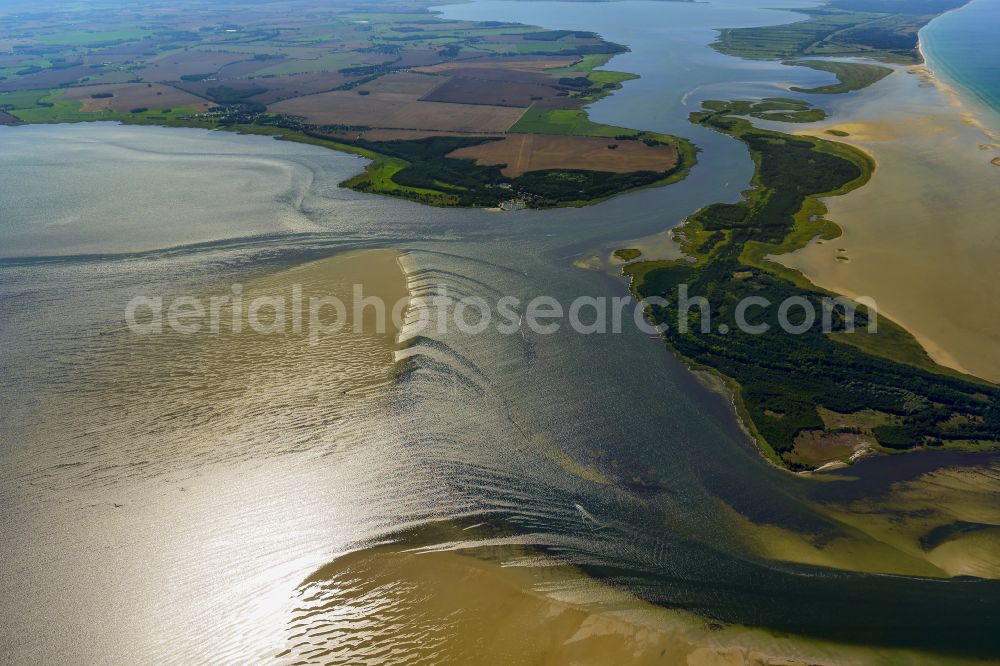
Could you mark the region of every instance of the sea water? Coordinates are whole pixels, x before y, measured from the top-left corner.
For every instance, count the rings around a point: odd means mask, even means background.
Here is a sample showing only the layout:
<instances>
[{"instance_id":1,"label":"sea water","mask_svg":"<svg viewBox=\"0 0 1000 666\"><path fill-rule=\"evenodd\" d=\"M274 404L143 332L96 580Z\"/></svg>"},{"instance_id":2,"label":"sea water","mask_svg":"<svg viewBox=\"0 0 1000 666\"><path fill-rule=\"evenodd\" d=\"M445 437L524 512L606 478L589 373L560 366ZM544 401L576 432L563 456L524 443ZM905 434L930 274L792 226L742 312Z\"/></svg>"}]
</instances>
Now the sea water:
<instances>
[{"instance_id":1,"label":"sea water","mask_svg":"<svg viewBox=\"0 0 1000 666\"><path fill-rule=\"evenodd\" d=\"M974 0L968 5L937 18L921 31L920 36L928 63L937 74L956 84L959 91L974 100L988 111L984 120L992 129L1000 130L1000 43L997 39L997 29L1000 24L1000 0Z\"/></svg>"},{"instance_id":2,"label":"sea water","mask_svg":"<svg viewBox=\"0 0 1000 666\"><path fill-rule=\"evenodd\" d=\"M757 523L802 532L833 547L849 534L805 501L819 486L768 465L737 427L729 403L702 388L659 342L633 328L615 336L428 333L410 342L400 378L375 397L337 397L329 410L316 384L327 387L337 359L302 363L277 383L259 375L268 367L245 359L199 366L188 353L156 347L134 356L121 323L124 304L138 292L176 294L269 280L298 265L365 245L397 249L410 293L421 297L444 285L455 295L576 298L623 296L623 280L573 266L580 254L671 227L702 205L737 198L753 171L742 144L687 124L686 115L700 98L734 89L756 95L778 91L775 80L816 83L821 73L726 58L705 48L716 26L788 21L789 13L702 3L628 2L612 3L506 3L504 18L601 31L633 47L626 66L646 77L626 85L634 106L611 97L594 108L595 119L691 136L703 150L698 168L680 185L630 194L591 208L508 214L438 209L340 190L335 184L361 162L310 146L291 148L261 137L108 125L0 129L0 143L36 131L37 152L0 153L5 173L24 173L47 161L49 178L0 182L0 201L46 201L51 207L37 223L23 206L0 227L0 247L18 235L20 245L0 267L0 368L6 387L0 399L0 610L7 621L0 651L26 662L115 660L123 662L267 661L287 646L332 642L322 613L304 626L294 618L310 605L299 583L322 578L325 562L418 525L462 519L501 525L531 544L652 601L735 622L863 642L972 644L989 640L989 613L972 614L997 588L980 580L956 585L768 562L748 551L726 521L728 506ZM268 202L245 230L228 213L240 190L223 185L196 210L181 207L178 222L134 216L148 196L186 196L184 181L175 178L178 150L205 155L183 163L205 183L275 174ZM71 198L47 197L73 185L113 144L130 171L144 170L125 187L111 170ZM96 230L71 245L37 235L38 225L73 215ZM157 250L119 232L128 221L155 225ZM862 464L835 483L840 490L865 476ZM129 195L131 207L105 207L108 196ZM879 471L872 494L883 492L893 476ZM943 618L963 624L956 630L937 636ZM239 161L215 157L235 154L256 167L242 173ZM683 43L685 21L701 39ZM76 160L61 161L67 145L77 151Z\"/></svg>"}]
</instances>

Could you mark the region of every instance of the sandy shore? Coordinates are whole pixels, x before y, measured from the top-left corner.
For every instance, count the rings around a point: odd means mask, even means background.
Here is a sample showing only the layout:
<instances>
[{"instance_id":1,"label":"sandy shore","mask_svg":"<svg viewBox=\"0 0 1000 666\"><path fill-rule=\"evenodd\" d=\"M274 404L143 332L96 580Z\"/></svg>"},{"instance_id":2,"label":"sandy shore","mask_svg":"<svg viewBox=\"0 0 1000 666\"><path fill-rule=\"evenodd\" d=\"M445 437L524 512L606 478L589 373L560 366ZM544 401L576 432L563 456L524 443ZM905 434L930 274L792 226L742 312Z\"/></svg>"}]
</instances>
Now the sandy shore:
<instances>
[{"instance_id":1,"label":"sandy shore","mask_svg":"<svg viewBox=\"0 0 1000 666\"><path fill-rule=\"evenodd\" d=\"M1000 197L1000 173L989 164L1000 162L1000 149L995 132L981 122L954 91L935 78L926 66L901 70L858 96L836 100L830 120L800 132L846 142L873 154L879 166L868 186L828 201L830 218L843 228L843 236L831 242L815 242L803 250L780 258L782 264L801 270L817 285L853 297L874 297L881 312L909 329L939 364L1000 382L1000 285L992 268L1000 264L1000 231L995 223ZM832 137L827 130L847 131L848 137Z\"/></svg>"},{"instance_id":2,"label":"sandy shore","mask_svg":"<svg viewBox=\"0 0 1000 666\"><path fill-rule=\"evenodd\" d=\"M319 653L330 663L348 663L357 644L367 656L390 652L405 661L478 664L682 664L687 666L912 663L942 663L939 657L929 658L905 650L872 650L713 622L682 611L654 606L588 578L569 565L510 546L494 546L467 551L419 550L402 543L349 553L321 568L300 586L299 597L309 600L293 623L295 634L281 660L291 663ZM355 614L363 608L368 622L358 622Z\"/></svg>"},{"instance_id":3,"label":"sandy shore","mask_svg":"<svg viewBox=\"0 0 1000 666\"><path fill-rule=\"evenodd\" d=\"M884 495L873 498L813 503L816 510L842 526L844 535L829 541L817 542L812 536L773 525L756 524L725 506L721 510L729 515L733 530L744 535L750 551L770 560L787 561L839 569L888 574L945 578L967 575L1000 580L1000 527L1000 509L994 499L1000 491L1000 469L995 467L943 467L895 484ZM939 542L926 542L928 536L937 533L944 535ZM963 525L976 527L968 530L957 528Z\"/></svg>"}]
</instances>

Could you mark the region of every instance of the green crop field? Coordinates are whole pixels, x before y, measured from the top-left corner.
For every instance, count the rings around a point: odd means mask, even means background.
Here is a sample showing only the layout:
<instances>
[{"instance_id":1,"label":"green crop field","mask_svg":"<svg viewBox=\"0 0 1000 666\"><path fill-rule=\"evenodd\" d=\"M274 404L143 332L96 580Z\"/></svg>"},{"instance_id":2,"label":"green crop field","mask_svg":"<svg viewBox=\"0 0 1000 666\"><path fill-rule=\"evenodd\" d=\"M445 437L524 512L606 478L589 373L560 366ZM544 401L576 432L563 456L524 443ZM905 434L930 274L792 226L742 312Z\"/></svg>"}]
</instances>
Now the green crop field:
<instances>
[{"instance_id":1,"label":"green crop field","mask_svg":"<svg viewBox=\"0 0 1000 666\"><path fill-rule=\"evenodd\" d=\"M509 131L513 133L530 133L605 137L612 138L618 136L637 136L640 132L619 127L591 122L585 110L546 109L530 108Z\"/></svg>"}]
</instances>

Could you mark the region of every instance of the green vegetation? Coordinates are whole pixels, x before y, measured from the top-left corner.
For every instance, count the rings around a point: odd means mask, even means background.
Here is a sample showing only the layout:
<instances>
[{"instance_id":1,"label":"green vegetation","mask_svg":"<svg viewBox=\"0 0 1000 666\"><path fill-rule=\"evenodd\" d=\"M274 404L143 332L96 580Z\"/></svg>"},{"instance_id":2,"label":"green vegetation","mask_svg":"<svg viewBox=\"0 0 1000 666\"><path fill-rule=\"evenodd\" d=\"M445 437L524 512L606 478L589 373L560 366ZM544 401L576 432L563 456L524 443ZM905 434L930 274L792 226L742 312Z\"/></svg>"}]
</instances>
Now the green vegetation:
<instances>
[{"instance_id":1,"label":"green vegetation","mask_svg":"<svg viewBox=\"0 0 1000 666\"><path fill-rule=\"evenodd\" d=\"M97 111L81 111L82 105L80 101L58 99L62 89L37 91L22 91L0 95L0 110L5 110L25 123L49 123L115 121L132 124L148 124L204 126L204 123L189 121L190 117L196 113L196 109L188 107L180 107L165 109L153 109L138 107L126 112L118 112L109 110Z\"/></svg>"},{"instance_id":2,"label":"green vegetation","mask_svg":"<svg viewBox=\"0 0 1000 666\"><path fill-rule=\"evenodd\" d=\"M781 98L766 98L759 102L751 102L743 101L731 102L712 100L703 102L704 108L711 110L725 111L731 115L748 116L764 120L797 123L808 123L824 120L827 116L826 112L822 109L800 100Z\"/></svg>"},{"instance_id":3,"label":"green vegetation","mask_svg":"<svg viewBox=\"0 0 1000 666\"><path fill-rule=\"evenodd\" d=\"M509 131L513 133L528 133L601 137L612 138L624 136L633 138L639 135L639 131L603 124L595 123L590 120L586 111L582 109L548 109L533 107L528 109L520 119Z\"/></svg>"},{"instance_id":4,"label":"green vegetation","mask_svg":"<svg viewBox=\"0 0 1000 666\"><path fill-rule=\"evenodd\" d=\"M642 253L639 249L633 248L624 248L613 251L614 256L626 262L632 261L640 257Z\"/></svg>"},{"instance_id":5,"label":"green vegetation","mask_svg":"<svg viewBox=\"0 0 1000 666\"><path fill-rule=\"evenodd\" d=\"M611 71L591 71L587 77L592 85L600 86L606 90L611 89L617 89L621 87L621 83L639 78L638 75L630 73Z\"/></svg>"},{"instance_id":6,"label":"green vegetation","mask_svg":"<svg viewBox=\"0 0 1000 666\"><path fill-rule=\"evenodd\" d=\"M591 122L586 109L554 109L531 107L509 131L515 133L530 133L601 137L608 138L639 136L640 132L624 128ZM588 104L592 103L621 88L623 82L639 78L635 74L612 71L599 71L588 68L605 64L607 60L600 57L586 56L571 67L549 70L549 73L559 73L564 75L559 80L559 85L574 91L574 96Z\"/></svg>"},{"instance_id":7,"label":"green vegetation","mask_svg":"<svg viewBox=\"0 0 1000 666\"><path fill-rule=\"evenodd\" d=\"M839 83L812 88L791 87L794 92L814 94L837 94L861 90L881 80L893 72L891 68L873 64L840 62L812 60L785 61L785 65L801 66L832 73L837 76Z\"/></svg>"},{"instance_id":8,"label":"green vegetation","mask_svg":"<svg viewBox=\"0 0 1000 666\"><path fill-rule=\"evenodd\" d=\"M176 12L165 14L140 4L122 15L100 7L53 8L45 30L28 14L10 14L0 37L13 43L11 66L0 70L0 120L6 124L102 121L227 129L270 135L360 154L372 161L363 172L343 185L359 190L404 197L439 206L494 206L500 204L539 207L589 204L628 190L674 182L684 177L697 159L693 145L670 137L590 122L584 107L617 89L634 74L595 70L626 49L587 31L553 30L507 22L445 21L431 14L419 0L392 7L392 11L370 12L349 3L317 3L301 16L287 16L278 21L266 11L250 13L237 25L225 6L182 1ZM555 98L562 109L529 108L515 131L603 137L611 150L629 140L677 144L680 163L665 172L640 171L623 174L593 170L593 160L579 163L588 168L535 171L511 179L502 175L503 165L481 166L447 156L455 149L489 140L474 137L481 122L483 133L495 133L510 112L505 107L496 120L483 113L448 135L425 140L368 142L358 136L373 128L356 126L359 115L373 126L406 129L407 108L413 108L413 123L440 109L427 107L425 84L435 87L455 74L438 72L439 80L412 70L454 60L463 56L488 59L513 97L491 98L490 84L463 89L442 104L515 106L536 102L545 107ZM559 55L550 64L574 64L548 71L542 58L533 72L504 67L497 55ZM61 96L68 87L137 83L119 88L91 88L90 99L114 98L113 110ZM355 91L365 111L324 107L332 92ZM287 112L277 105L294 98L306 103ZM155 82L182 91L150 91Z\"/></svg>"},{"instance_id":9,"label":"green vegetation","mask_svg":"<svg viewBox=\"0 0 1000 666\"><path fill-rule=\"evenodd\" d=\"M723 53L740 57L762 59L784 59L808 56L860 56L906 64L920 62L917 31L937 15L965 4L968 0L831 0L825 5L817 8L796 10L808 16L807 20L784 25L723 30L714 46Z\"/></svg>"},{"instance_id":10,"label":"green vegetation","mask_svg":"<svg viewBox=\"0 0 1000 666\"><path fill-rule=\"evenodd\" d=\"M29 109L42 105L51 94L58 92L48 89L43 89L39 90L29 90L6 92L0 93L0 109L8 110L21 109Z\"/></svg>"},{"instance_id":11,"label":"green vegetation","mask_svg":"<svg viewBox=\"0 0 1000 666\"><path fill-rule=\"evenodd\" d=\"M549 74L560 75L568 75L576 73L589 73L595 70L599 67L606 65L611 59L613 54L587 54L573 64L566 67L554 68L547 70Z\"/></svg>"},{"instance_id":12,"label":"green vegetation","mask_svg":"<svg viewBox=\"0 0 1000 666\"><path fill-rule=\"evenodd\" d=\"M584 32L564 30L548 30L550 31L531 32L525 33L521 36L526 40L543 41L554 41L561 40L567 37L592 38L596 38L596 34L589 32Z\"/></svg>"},{"instance_id":13,"label":"green vegetation","mask_svg":"<svg viewBox=\"0 0 1000 666\"><path fill-rule=\"evenodd\" d=\"M476 145L494 139L451 137L433 137L412 141L373 142L358 140L346 144L375 160L363 175L341 184L356 190L404 197L439 206L493 206L499 203L499 193L488 191L502 179L497 167L479 167L471 161L446 158L446 154L464 147Z\"/></svg>"},{"instance_id":14,"label":"green vegetation","mask_svg":"<svg viewBox=\"0 0 1000 666\"><path fill-rule=\"evenodd\" d=\"M848 145L754 128L748 120L736 117L753 103L736 102L726 106L719 103L692 115L692 121L737 138L747 145L756 165L753 187L739 204L713 204L692 215L685 228L685 248L695 260L640 262L625 266L637 297L663 296L669 303L650 307L652 320L669 327L662 336L675 351L696 366L720 374L733 387L741 415L769 457L797 470L805 466L795 454L796 438L803 432L845 432L825 425L819 407L842 416L849 423L851 415L870 409L889 415L885 423L863 431L887 451L926 446L966 446L969 441L1000 442L1000 388L936 366L907 332L882 318L875 333L867 330L870 311L858 305L853 332L848 330L847 310L798 274L767 260L766 256L803 246L813 235L835 236L840 231L822 216L826 210L819 198L846 193L866 183L874 167L869 157ZM811 305L817 318L810 323L798 306L788 313L788 321L803 328L799 335L781 330L778 305L793 297ZM711 330L701 331L701 308L680 306L678 286L686 284L691 298L705 297L711 313ZM748 297L765 298L772 306L754 306L745 311L745 324L770 326L766 333L754 334L741 329L737 306ZM826 332L823 326L824 311L829 322Z\"/></svg>"},{"instance_id":15,"label":"green vegetation","mask_svg":"<svg viewBox=\"0 0 1000 666\"><path fill-rule=\"evenodd\" d=\"M832 129L826 130L826 134L833 136L842 137L846 137L850 136L850 133L842 130Z\"/></svg>"},{"instance_id":16,"label":"green vegetation","mask_svg":"<svg viewBox=\"0 0 1000 666\"><path fill-rule=\"evenodd\" d=\"M677 166L665 172L641 171L623 174L597 171L558 169L529 172L514 178L505 177L501 172L504 165L481 166L470 160L447 157L455 150L497 140L493 138L441 136L414 140L377 141L335 139L314 131L305 133L316 144L356 153L373 160L364 173L341 184L355 190L413 199L427 204L440 206L495 207L506 201L517 201L526 206L537 208L589 204L633 189L670 182L683 177L692 166L695 154L693 148L681 151Z\"/></svg>"}]
</instances>

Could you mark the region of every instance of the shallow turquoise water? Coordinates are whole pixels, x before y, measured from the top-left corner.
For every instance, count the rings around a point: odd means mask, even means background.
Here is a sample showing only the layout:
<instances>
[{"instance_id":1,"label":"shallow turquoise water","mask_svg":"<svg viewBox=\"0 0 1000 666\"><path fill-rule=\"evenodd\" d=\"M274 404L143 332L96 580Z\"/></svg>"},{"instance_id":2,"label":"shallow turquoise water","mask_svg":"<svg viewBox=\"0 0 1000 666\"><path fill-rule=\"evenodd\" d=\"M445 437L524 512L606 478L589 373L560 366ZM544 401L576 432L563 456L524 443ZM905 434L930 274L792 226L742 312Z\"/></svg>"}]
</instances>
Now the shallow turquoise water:
<instances>
[{"instance_id":1,"label":"shallow turquoise water","mask_svg":"<svg viewBox=\"0 0 1000 666\"><path fill-rule=\"evenodd\" d=\"M940 17L924 28L921 33L924 51L931 67L977 100L991 111L988 122L995 127L1000 127L1000 41L997 37L997 32L1000 27L1000 0L975 0L963 8Z\"/></svg>"}]
</instances>

